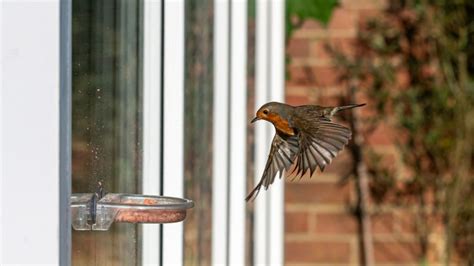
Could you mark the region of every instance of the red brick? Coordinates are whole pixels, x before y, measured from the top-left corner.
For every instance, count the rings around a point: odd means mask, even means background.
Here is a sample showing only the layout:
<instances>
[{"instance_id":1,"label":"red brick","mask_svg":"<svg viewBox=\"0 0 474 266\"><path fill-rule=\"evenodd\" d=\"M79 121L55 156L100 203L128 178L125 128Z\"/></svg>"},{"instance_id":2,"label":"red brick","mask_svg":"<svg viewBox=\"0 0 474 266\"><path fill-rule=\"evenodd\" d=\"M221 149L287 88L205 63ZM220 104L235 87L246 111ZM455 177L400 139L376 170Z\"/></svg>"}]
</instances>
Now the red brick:
<instances>
[{"instance_id":1,"label":"red brick","mask_svg":"<svg viewBox=\"0 0 474 266\"><path fill-rule=\"evenodd\" d=\"M360 26L364 27L366 24L372 20L377 19L377 17L381 15L381 10L377 9L361 9L363 10L359 10L359 15L358 22L359 26Z\"/></svg>"},{"instance_id":2,"label":"red brick","mask_svg":"<svg viewBox=\"0 0 474 266\"><path fill-rule=\"evenodd\" d=\"M397 217L400 230L403 233L416 234L418 231L418 226L429 226L431 233L436 234L444 234L444 225L442 217L437 216L433 214L427 216L426 219L423 219L422 223L418 225L417 219L421 219L421 217L416 217L420 214L405 210L398 213Z\"/></svg>"},{"instance_id":3,"label":"red brick","mask_svg":"<svg viewBox=\"0 0 474 266\"><path fill-rule=\"evenodd\" d=\"M339 30L344 29L355 29L357 25L356 23L357 21L357 12L353 10L342 8L337 8L333 10L329 24L329 30L333 30L335 29Z\"/></svg>"},{"instance_id":4,"label":"red brick","mask_svg":"<svg viewBox=\"0 0 474 266\"><path fill-rule=\"evenodd\" d=\"M309 40L305 39L297 38L299 39L293 38L291 38L288 44L287 48L287 52L289 56L294 57L304 57L304 58L308 57L309 51Z\"/></svg>"},{"instance_id":5,"label":"red brick","mask_svg":"<svg viewBox=\"0 0 474 266\"><path fill-rule=\"evenodd\" d=\"M339 79L340 73L338 73L336 68L334 67L328 67L320 66L322 67L317 66L319 67L313 67L312 70L313 79L315 80L315 84L313 85L322 86L333 86L338 84L339 83Z\"/></svg>"},{"instance_id":6,"label":"red brick","mask_svg":"<svg viewBox=\"0 0 474 266\"><path fill-rule=\"evenodd\" d=\"M368 201L369 204L386 204L390 205L391 204L395 205L399 203L399 199L397 194L394 190L389 190L382 195L380 190L376 190L375 187L371 187L375 189L369 196ZM373 183L369 184L372 185L372 184ZM382 233L384 232L379 232Z\"/></svg>"},{"instance_id":7,"label":"red brick","mask_svg":"<svg viewBox=\"0 0 474 266\"><path fill-rule=\"evenodd\" d=\"M351 253L350 244L346 242L321 242L292 242L290 243L286 242L285 256L286 262L313 263L323 263L327 264L334 263L347 263L350 261Z\"/></svg>"},{"instance_id":8,"label":"red brick","mask_svg":"<svg viewBox=\"0 0 474 266\"><path fill-rule=\"evenodd\" d=\"M363 120L366 119L368 119L373 117L377 115L378 113L373 103L372 102L374 101L369 100L364 97L356 97L355 103L365 103L367 104L365 107L358 109L358 113L359 117L362 121L360 122L367 122ZM366 124L369 125L369 123Z\"/></svg>"},{"instance_id":9,"label":"red brick","mask_svg":"<svg viewBox=\"0 0 474 266\"><path fill-rule=\"evenodd\" d=\"M340 5L344 7L345 8L359 9L378 8L382 8L384 5L385 0L341 0Z\"/></svg>"},{"instance_id":10,"label":"red brick","mask_svg":"<svg viewBox=\"0 0 474 266\"><path fill-rule=\"evenodd\" d=\"M420 246L414 241L374 241L374 258L376 263L419 263L421 254Z\"/></svg>"},{"instance_id":11,"label":"red brick","mask_svg":"<svg viewBox=\"0 0 474 266\"><path fill-rule=\"evenodd\" d=\"M310 102L310 97L304 96L287 96L286 99L286 103L292 105L303 105L308 104L309 100Z\"/></svg>"},{"instance_id":12,"label":"red brick","mask_svg":"<svg viewBox=\"0 0 474 266\"><path fill-rule=\"evenodd\" d=\"M345 55L348 56L352 56L355 54L356 48L354 41L355 42L353 38L331 38L329 42L330 46L337 51L341 52Z\"/></svg>"},{"instance_id":13,"label":"red brick","mask_svg":"<svg viewBox=\"0 0 474 266\"><path fill-rule=\"evenodd\" d=\"M324 172L325 173L336 175L340 177L342 177L348 174L351 170L353 163L353 162L350 150L346 147L345 147L343 151L338 154L336 158L333 159L330 165L328 165ZM324 101L325 105L332 106L337 105L337 103L333 104L327 104ZM338 122L338 123L343 124L339 121Z\"/></svg>"},{"instance_id":14,"label":"red brick","mask_svg":"<svg viewBox=\"0 0 474 266\"><path fill-rule=\"evenodd\" d=\"M373 234L383 234L392 233L393 231L394 226L393 222L394 218L392 213L385 213L381 214L376 214L371 216L372 230Z\"/></svg>"},{"instance_id":15,"label":"red brick","mask_svg":"<svg viewBox=\"0 0 474 266\"><path fill-rule=\"evenodd\" d=\"M415 214L410 211L406 210L402 211L400 211L397 215L397 222L399 226L400 231L403 233L411 233L413 234L417 232L416 218Z\"/></svg>"},{"instance_id":16,"label":"red brick","mask_svg":"<svg viewBox=\"0 0 474 266\"><path fill-rule=\"evenodd\" d=\"M308 231L308 213L304 212L286 212L285 215L285 233L304 233Z\"/></svg>"},{"instance_id":17,"label":"red brick","mask_svg":"<svg viewBox=\"0 0 474 266\"><path fill-rule=\"evenodd\" d=\"M312 95L315 94L311 91L310 87L304 86L293 86L289 85L291 86L287 86L285 98L285 102L292 105L302 105L309 104L314 100Z\"/></svg>"},{"instance_id":18,"label":"red brick","mask_svg":"<svg viewBox=\"0 0 474 266\"><path fill-rule=\"evenodd\" d=\"M325 28L320 22L312 19L306 19L303 23L301 27L302 29L309 30L324 30Z\"/></svg>"},{"instance_id":19,"label":"red brick","mask_svg":"<svg viewBox=\"0 0 474 266\"><path fill-rule=\"evenodd\" d=\"M394 140L394 130L385 124L381 122L368 138L367 140L369 145L387 145L395 143Z\"/></svg>"},{"instance_id":20,"label":"red brick","mask_svg":"<svg viewBox=\"0 0 474 266\"><path fill-rule=\"evenodd\" d=\"M321 60L326 60L331 59L330 56L327 51L326 46L326 42L323 40L317 40L319 41L315 41L310 44L310 56L313 58Z\"/></svg>"},{"instance_id":21,"label":"red brick","mask_svg":"<svg viewBox=\"0 0 474 266\"><path fill-rule=\"evenodd\" d=\"M289 65L288 68L289 79L287 80L287 84L290 85L295 85L299 86L304 85L310 85L311 83L310 79L311 71L306 68L302 66L293 66Z\"/></svg>"},{"instance_id":22,"label":"red brick","mask_svg":"<svg viewBox=\"0 0 474 266\"><path fill-rule=\"evenodd\" d=\"M357 222L354 216L347 213L341 214L316 214L316 226L315 231L318 235L325 234L349 234L357 232Z\"/></svg>"},{"instance_id":23,"label":"red brick","mask_svg":"<svg viewBox=\"0 0 474 266\"><path fill-rule=\"evenodd\" d=\"M318 93L323 96L330 97L337 100L339 105L340 103L340 96L346 94L347 90L347 88L345 82L342 82L336 86L325 87L321 89L319 89Z\"/></svg>"},{"instance_id":24,"label":"red brick","mask_svg":"<svg viewBox=\"0 0 474 266\"><path fill-rule=\"evenodd\" d=\"M343 36L354 36L356 28L381 13L385 0L341 0L339 6L332 15L328 29L315 20L306 20L294 36L301 37L290 40L286 51L290 59L288 70L290 78L287 82L286 101L291 104L298 105L312 103L331 105L337 102L337 95L325 93L327 88L346 88L346 84L338 80L338 68L331 66L332 61L325 48L327 42L348 55L354 54L353 38ZM317 179L320 173L318 172L309 183L288 182L286 192L286 204L297 207L286 213L285 231L290 240L285 242L286 263L312 265L316 263L323 265L349 265L357 255L350 242L334 242L331 234L351 234L351 238L357 236L357 221L348 214L319 213L319 204L333 204L322 208L342 207L354 197L353 184L351 180L344 188L335 183L322 182ZM418 244L414 239L416 231L415 214L409 211L401 212L385 212L371 216L373 234L375 235L374 252L376 264L402 265L419 263L420 251ZM366 140L379 150L391 148L397 140L404 139L400 134L384 123ZM343 176L351 166L351 157L347 150L339 155L325 171L333 176ZM396 75L397 85L392 89L397 90L408 85L411 77L401 69ZM430 246L428 262L437 262L441 258L434 247ZM357 101L371 103L363 89L357 93ZM359 111L365 117L372 116L375 109L365 108ZM393 170L398 174L409 175L411 174L402 166ZM395 241L396 233L400 233L404 236L410 237L410 240ZM383 204L391 204L396 196L392 192ZM305 212L306 208L317 208L318 214L313 214ZM291 58L297 58L298 66L291 64ZM307 239L308 242L297 242L291 239ZM316 231L314 235L301 237L311 231ZM305 62L318 63L311 66L304 66ZM436 235L439 231L437 223L434 231ZM361 87L367 86L368 82L361 82ZM429 68L426 75L432 75ZM392 165L399 167L399 162ZM291 90L298 87L297 92ZM308 60L301 60L305 56ZM318 237L324 237L324 241ZM325 60L320 62L315 60Z\"/></svg>"},{"instance_id":25,"label":"red brick","mask_svg":"<svg viewBox=\"0 0 474 266\"><path fill-rule=\"evenodd\" d=\"M297 183L295 180L293 183L287 182L285 191L286 201L288 203L305 203L309 204L332 203L344 203L349 201L352 187L348 184L342 186L336 183L325 182L323 183Z\"/></svg>"},{"instance_id":26,"label":"red brick","mask_svg":"<svg viewBox=\"0 0 474 266\"><path fill-rule=\"evenodd\" d=\"M318 88L317 97L315 104L317 104L323 106L336 106L340 104L340 100L338 99L338 95L330 95L326 96L324 92L328 91L329 88L328 87L324 87L322 88Z\"/></svg>"}]
</instances>

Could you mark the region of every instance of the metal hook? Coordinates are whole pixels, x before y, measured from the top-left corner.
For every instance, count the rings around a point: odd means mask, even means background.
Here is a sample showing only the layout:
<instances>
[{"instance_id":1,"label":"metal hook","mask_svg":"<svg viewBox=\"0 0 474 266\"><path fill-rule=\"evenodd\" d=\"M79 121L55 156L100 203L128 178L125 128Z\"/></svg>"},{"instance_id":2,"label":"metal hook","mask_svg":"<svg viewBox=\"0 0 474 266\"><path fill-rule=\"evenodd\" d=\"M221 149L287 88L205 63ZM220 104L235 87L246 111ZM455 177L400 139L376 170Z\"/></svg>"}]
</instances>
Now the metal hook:
<instances>
[{"instance_id":1,"label":"metal hook","mask_svg":"<svg viewBox=\"0 0 474 266\"><path fill-rule=\"evenodd\" d=\"M100 199L104 197L106 193L104 188L103 185L103 181L99 179L97 186L96 192L93 195L89 203L89 216L88 221L87 221L89 225L93 225L96 223L97 211L97 204Z\"/></svg>"}]
</instances>

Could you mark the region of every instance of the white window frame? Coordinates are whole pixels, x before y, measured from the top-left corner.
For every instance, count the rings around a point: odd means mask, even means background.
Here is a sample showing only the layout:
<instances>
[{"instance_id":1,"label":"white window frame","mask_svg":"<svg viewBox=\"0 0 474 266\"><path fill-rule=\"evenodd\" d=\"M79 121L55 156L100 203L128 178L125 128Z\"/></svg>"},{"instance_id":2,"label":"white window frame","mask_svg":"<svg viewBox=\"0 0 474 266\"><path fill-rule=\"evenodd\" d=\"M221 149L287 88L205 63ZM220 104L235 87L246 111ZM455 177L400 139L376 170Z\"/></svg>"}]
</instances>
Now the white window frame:
<instances>
[{"instance_id":1,"label":"white window frame","mask_svg":"<svg viewBox=\"0 0 474 266\"><path fill-rule=\"evenodd\" d=\"M184 20L184 0L144 0L144 66L144 126L143 134L144 147L142 192L146 194L184 197L184 123ZM183 265L184 239L183 223L160 225L153 224L142 226L142 265Z\"/></svg>"},{"instance_id":2,"label":"white window frame","mask_svg":"<svg viewBox=\"0 0 474 266\"><path fill-rule=\"evenodd\" d=\"M256 0L256 27L256 91L255 110L265 103L272 101L284 102L285 75L284 71L285 41L285 2L281 0L274 1L262 0ZM254 261L256 265L284 265L284 179L274 182L269 190L259 194L255 201L255 223L254 236L255 240L254 253ZM255 148L255 184L259 181L263 172L274 133L272 126L268 123L256 123Z\"/></svg>"},{"instance_id":3,"label":"white window frame","mask_svg":"<svg viewBox=\"0 0 474 266\"><path fill-rule=\"evenodd\" d=\"M71 185L70 173L71 145L71 0L22 1L4 1L1 6L2 18L2 52L1 131L1 171L2 175L0 221L0 261L2 265L13 263L36 263L70 265L71 234L69 204ZM144 173L142 189L145 194L162 194L178 197L183 197L183 153L184 64L184 1L160 0L146 0L144 12L144 103ZM160 247L160 225L144 225L142 258L143 264L183 265L183 227L182 223L164 226L162 234L166 240L166 247ZM166 7L164 43L168 55L162 59L162 4ZM41 208L32 205L31 198L17 195L36 195L42 191L47 192L40 195ZM39 211L34 224L30 218L25 218L26 211ZM166 79L162 81L161 72L162 62ZM165 106L161 106L162 97L166 98ZM164 158L160 157L162 145L164 149ZM29 256L24 256L24 249L29 250ZM31 130L31 125L39 125L35 130ZM163 174L159 172L163 161ZM164 126L160 123L163 114ZM15 200L4 201L7 197Z\"/></svg>"},{"instance_id":4,"label":"white window frame","mask_svg":"<svg viewBox=\"0 0 474 266\"><path fill-rule=\"evenodd\" d=\"M163 135L163 192L165 196L179 197L183 197L184 193L184 124L184 27L185 16L184 11L185 4L184 0L165 0L164 5L164 56L163 60L164 64L164 86L163 90L164 94ZM162 259L163 265L183 265L184 239L184 230L183 223L176 223L163 225L163 243L166 241L162 248Z\"/></svg>"},{"instance_id":5,"label":"white window frame","mask_svg":"<svg viewBox=\"0 0 474 266\"><path fill-rule=\"evenodd\" d=\"M0 236L0 264L59 264L66 265L70 264L70 216L69 209L70 187L70 103L70 28L71 2L67 0L31 1L20 0L18 1L1 1L0 10L2 19L1 32L1 47L2 55L1 66L2 84L1 93L0 164L1 179Z\"/></svg>"},{"instance_id":6,"label":"white window frame","mask_svg":"<svg viewBox=\"0 0 474 266\"><path fill-rule=\"evenodd\" d=\"M247 102L247 0L214 0L214 103L213 148L213 199L212 216L213 222L212 227L212 265L245 265L245 230L246 216L245 212L246 204L245 200L246 192L246 130L248 122L246 118Z\"/></svg>"},{"instance_id":7,"label":"white window frame","mask_svg":"<svg viewBox=\"0 0 474 266\"><path fill-rule=\"evenodd\" d=\"M230 125L229 132L230 138L229 189L229 208L229 262L235 265L245 265L245 229L246 217L245 213L246 203L244 199L246 195L246 182L247 178L246 171L246 132L248 121L246 121L247 93L247 18L247 0L234 0L231 2L230 49L230 119Z\"/></svg>"},{"instance_id":8,"label":"white window frame","mask_svg":"<svg viewBox=\"0 0 474 266\"><path fill-rule=\"evenodd\" d=\"M143 64L143 153L143 162L142 193L146 195L160 195L161 191L161 137L161 107L162 57L162 1L158 0L144 0L144 9ZM142 224L142 265L159 265L161 260L161 234L160 225L156 224Z\"/></svg>"},{"instance_id":9,"label":"white window frame","mask_svg":"<svg viewBox=\"0 0 474 266\"><path fill-rule=\"evenodd\" d=\"M247 103L246 99L247 9L247 1L233 0L214 0L214 86L213 165L213 206L212 265L245 265L245 219L246 173L246 128L249 121L245 121ZM256 27L256 109L268 101L284 101L284 1L257 0ZM284 265L284 180L278 180L269 191L260 193L256 200L254 232L254 265ZM260 180L265 164L273 133L267 123L256 123L255 152L255 184Z\"/></svg>"},{"instance_id":10,"label":"white window frame","mask_svg":"<svg viewBox=\"0 0 474 266\"><path fill-rule=\"evenodd\" d=\"M219 66L214 68L213 113L213 154L212 215L212 265L226 265L228 260L228 213L228 188L229 180L228 176L229 158L229 149L228 145L229 137L229 129L228 125L229 117L229 61L230 57L229 52L229 28L230 0L214 0L214 25L213 54L214 66Z\"/></svg>"}]
</instances>

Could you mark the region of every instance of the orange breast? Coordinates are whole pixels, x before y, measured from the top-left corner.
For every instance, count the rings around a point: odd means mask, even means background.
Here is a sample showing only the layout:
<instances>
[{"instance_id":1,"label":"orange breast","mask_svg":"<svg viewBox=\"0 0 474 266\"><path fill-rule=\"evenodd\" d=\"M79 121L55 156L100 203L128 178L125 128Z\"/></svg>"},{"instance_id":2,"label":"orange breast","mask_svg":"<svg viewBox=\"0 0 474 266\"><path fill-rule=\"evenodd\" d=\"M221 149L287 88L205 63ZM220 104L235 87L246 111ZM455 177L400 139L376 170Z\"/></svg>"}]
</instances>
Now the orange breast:
<instances>
[{"instance_id":1,"label":"orange breast","mask_svg":"<svg viewBox=\"0 0 474 266\"><path fill-rule=\"evenodd\" d=\"M295 133L293 129L289 126L288 120L285 119L278 115L274 114L269 114L268 116L268 120L271 121L278 130L288 135L293 136L295 135Z\"/></svg>"}]
</instances>

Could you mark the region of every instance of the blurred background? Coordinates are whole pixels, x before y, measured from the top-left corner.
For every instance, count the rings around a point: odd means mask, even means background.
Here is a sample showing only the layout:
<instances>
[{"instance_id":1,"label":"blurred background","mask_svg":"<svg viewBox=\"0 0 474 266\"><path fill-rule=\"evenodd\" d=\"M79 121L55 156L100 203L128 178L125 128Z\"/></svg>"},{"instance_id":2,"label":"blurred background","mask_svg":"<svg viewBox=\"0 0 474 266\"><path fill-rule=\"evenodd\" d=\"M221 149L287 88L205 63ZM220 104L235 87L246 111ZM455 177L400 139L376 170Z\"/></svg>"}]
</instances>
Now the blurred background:
<instances>
[{"instance_id":1,"label":"blurred background","mask_svg":"<svg viewBox=\"0 0 474 266\"><path fill-rule=\"evenodd\" d=\"M368 106L339 116L338 121L352 128L353 140L325 171L293 182L286 180L281 217L284 221L282 262L288 265L472 265L474 261L474 82L474 5L472 1L424 0L286 0L281 31L285 36L280 56L285 67L280 76L284 83L284 101L292 105L315 104L326 106L365 102ZM144 40L143 1L85 1L73 0L73 193L93 191L98 180L103 180L108 192L141 193L143 153L143 44ZM183 143L177 146L183 149L183 196L194 200L196 205L183 225L183 264L188 265L210 265L215 251L212 246L213 233L213 182L215 178L213 164L219 154L214 153L216 111L213 107L218 89L215 85L215 69L225 67L215 65L215 46L216 1L185 1L184 8L184 55ZM245 148L242 182L245 189L240 205L244 213L243 227L245 264L255 265L255 205L242 202L246 193L252 189L261 172L255 167L256 155L266 159L266 154L256 154L255 125L248 125L256 110L256 65L258 0L236 1L245 4L245 36L233 37L245 41L245 88L232 89L244 92L245 103L240 110L246 118L242 135ZM141 263L141 228L135 225L117 224L110 233L73 232L73 265L132 265Z\"/></svg>"},{"instance_id":2,"label":"blurred background","mask_svg":"<svg viewBox=\"0 0 474 266\"><path fill-rule=\"evenodd\" d=\"M287 2L287 60L286 101L290 104L308 104L334 105L352 102L365 102L369 105L350 116L342 117L353 128L354 140L340 157L336 159L323 175L286 184L285 211L286 224L285 259L287 263L357 264L371 262L377 264L423 265L454 264L470 265L474 263L474 177L473 173L474 101L474 45L474 3L470 1L404 1L400 0L380 1L291 1Z\"/></svg>"}]
</instances>

